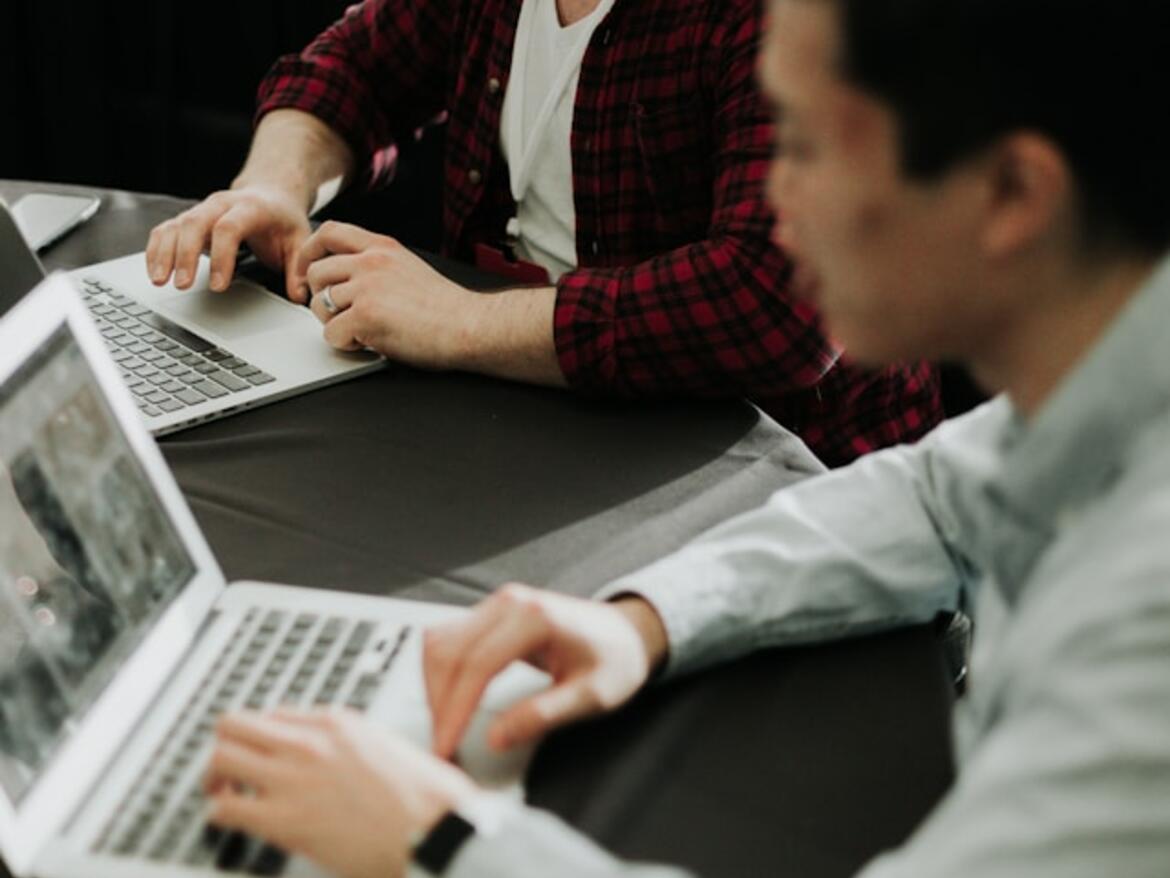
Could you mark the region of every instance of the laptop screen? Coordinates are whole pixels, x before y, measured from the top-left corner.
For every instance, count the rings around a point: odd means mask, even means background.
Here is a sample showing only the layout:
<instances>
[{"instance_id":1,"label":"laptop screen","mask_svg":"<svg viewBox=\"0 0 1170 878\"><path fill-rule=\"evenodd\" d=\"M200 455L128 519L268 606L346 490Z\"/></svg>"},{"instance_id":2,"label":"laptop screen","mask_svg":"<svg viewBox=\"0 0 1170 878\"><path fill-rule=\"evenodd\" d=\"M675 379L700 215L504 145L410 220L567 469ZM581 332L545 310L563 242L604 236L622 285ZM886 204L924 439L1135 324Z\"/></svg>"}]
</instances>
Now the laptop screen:
<instances>
[{"instance_id":1,"label":"laptop screen","mask_svg":"<svg viewBox=\"0 0 1170 878\"><path fill-rule=\"evenodd\" d=\"M196 567L107 404L98 383L67 325L63 326L0 387L0 784L12 802L19 802L151 626L195 574Z\"/></svg>"}]
</instances>

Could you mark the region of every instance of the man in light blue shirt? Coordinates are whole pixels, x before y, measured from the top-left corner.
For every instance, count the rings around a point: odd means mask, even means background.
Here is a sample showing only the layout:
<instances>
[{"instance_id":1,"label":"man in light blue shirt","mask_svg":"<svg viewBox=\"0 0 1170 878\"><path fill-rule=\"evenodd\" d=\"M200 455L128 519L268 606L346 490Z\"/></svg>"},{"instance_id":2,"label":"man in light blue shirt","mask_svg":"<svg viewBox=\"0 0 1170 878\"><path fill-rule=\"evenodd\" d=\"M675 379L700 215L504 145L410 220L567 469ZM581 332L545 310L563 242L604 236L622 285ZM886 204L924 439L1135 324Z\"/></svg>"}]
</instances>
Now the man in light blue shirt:
<instances>
[{"instance_id":1,"label":"man in light blue shirt","mask_svg":"<svg viewBox=\"0 0 1170 878\"><path fill-rule=\"evenodd\" d=\"M1142 90L1170 80L1170 10L1164 0L773 0L772 28L759 69L782 120L771 186L781 240L801 260L804 284L853 358L875 363L923 357L961 361L998 398L912 447L890 450L776 494L765 507L732 520L655 565L608 585L592 603L513 585L487 600L468 620L429 635L427 673L439 756L451 755L488 680L514 659L529 659L550 671L554 684L498 719L491 736L501 748L532 739L560 724L624 703L656 673L681 674L763 647L817 641L928 620L939 611L965 609L977 626L969 694L956 708L955 731L961 771L950 792L909 841L866 867L864 878L1166 878L1170 873L1170 299L1170 141ZM307 853L348 878L399 875L417 838L416 861L448 876L676 876L670 868L622 864L549 816L487 800L455 769L352 719L236 716L224 721L212 771L215 818ZM256 795L241 796L222 780L245 783ZM357 817L378 814L377 831Z\"/></svg>"}]
</instances>

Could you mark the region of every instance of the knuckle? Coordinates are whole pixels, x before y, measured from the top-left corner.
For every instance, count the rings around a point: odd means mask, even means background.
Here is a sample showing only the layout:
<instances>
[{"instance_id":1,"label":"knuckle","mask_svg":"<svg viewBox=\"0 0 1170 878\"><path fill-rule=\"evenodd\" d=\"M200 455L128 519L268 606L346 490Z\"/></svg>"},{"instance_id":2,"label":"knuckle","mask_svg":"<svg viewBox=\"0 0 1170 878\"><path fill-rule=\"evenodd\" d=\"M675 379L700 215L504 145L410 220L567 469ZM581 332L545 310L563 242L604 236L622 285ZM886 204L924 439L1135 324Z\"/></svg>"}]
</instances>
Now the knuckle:
<instances>
[{"instance_id":1,"label":"knuckle","mask_svg":"<svg viewBox=\"0 0 1170 878\"><path fill-rule=\"evenodd\" d=\"M360 323L368 322L373 316L373 311L375 307L375 303L371 297L363 295L359 295L352 303L350 307L354 318Z\"/></svg>"},{"instance_id":2,"label":"knuckle","mask_svg":"<svg viewBox=\"0 0 1170 878\"><path fill-rule=\"evenodd\" d=\"M394 263L394 254L389 250L385 248L377 248L362 252L360 258L362 267L375 270L382 270L391 267Z\"/></svg>"},{"instance_id":3,"label":"knuckle","mask_svg":"<svg viewBox=\"0 0 1170 878\"><path fill-rule=\"evenodd\" d=\"M520 583L506 583L497 593L501 603L519 606L528 602L529 600L528 588Z\"/></svg>"},{"instance_id":4,"label":"knuckle","mask_svg":"<svg viewBox=\"0 0 1170 878\"><path fill-rule=\"evenodd\" d=\"M229 236L237 237L243 232L242 225L238 219L228 216L224 216L215 223L214 229L216 233Z\"/></svg>"}]
</instances>

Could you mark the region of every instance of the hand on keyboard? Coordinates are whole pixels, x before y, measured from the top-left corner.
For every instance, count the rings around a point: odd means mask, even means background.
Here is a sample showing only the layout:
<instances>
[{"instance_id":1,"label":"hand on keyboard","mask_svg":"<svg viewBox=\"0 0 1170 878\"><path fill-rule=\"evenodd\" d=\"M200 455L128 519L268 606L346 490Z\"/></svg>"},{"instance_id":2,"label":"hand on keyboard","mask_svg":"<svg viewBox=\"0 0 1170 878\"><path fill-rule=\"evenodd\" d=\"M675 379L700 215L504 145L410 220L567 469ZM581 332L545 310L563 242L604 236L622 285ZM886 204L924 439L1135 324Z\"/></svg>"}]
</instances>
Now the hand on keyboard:
<instances>
[{"instance_id":1,"label":"hand on keyboard","mask_svg":"<svg viewBox=\"0 0 1170 878\"><path fill-rule=\"evenodd\" d=\"M306 206L297 203L287 194L271 187L250 186L235 190L217 192L194 207L156 227L151 233L146 250L147 269L152 281L161 286L173 277L177 289L189 289L194 282L199 256L206 251L211 255L211 289L218 291L226 290L232 278L240 245L245 243L266 266L285 271L288 295L295 301L304 302L305 298L289 273L295 253L310 232Z\"/></svg>"}]
</instances>

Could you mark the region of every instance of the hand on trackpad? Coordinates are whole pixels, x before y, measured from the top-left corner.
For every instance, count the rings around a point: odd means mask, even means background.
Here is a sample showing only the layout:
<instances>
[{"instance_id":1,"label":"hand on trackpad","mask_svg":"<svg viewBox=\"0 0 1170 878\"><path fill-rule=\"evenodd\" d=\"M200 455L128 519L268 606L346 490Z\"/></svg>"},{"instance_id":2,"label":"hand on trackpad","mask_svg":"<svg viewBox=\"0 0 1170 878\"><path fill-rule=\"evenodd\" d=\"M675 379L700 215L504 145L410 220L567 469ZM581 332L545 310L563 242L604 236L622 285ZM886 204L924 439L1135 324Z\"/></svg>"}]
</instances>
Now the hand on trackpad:
<instances>
[{"instance_id":1,"label":"hand on trackpad","mask_svg":"<svg viewBox=\"0 0 1170 878\"><path fill-rule=\"evenodd\" d=\"M189 325L202 326L226 339L239 338L273 330L284 325L302 325L306 319L316 322L310 313L301 307L285 301L250 282L237 280L227 291L217 293L206 290L198 290L168 299L160 310L173 315Z\"/></svg>"}]
</instances>

